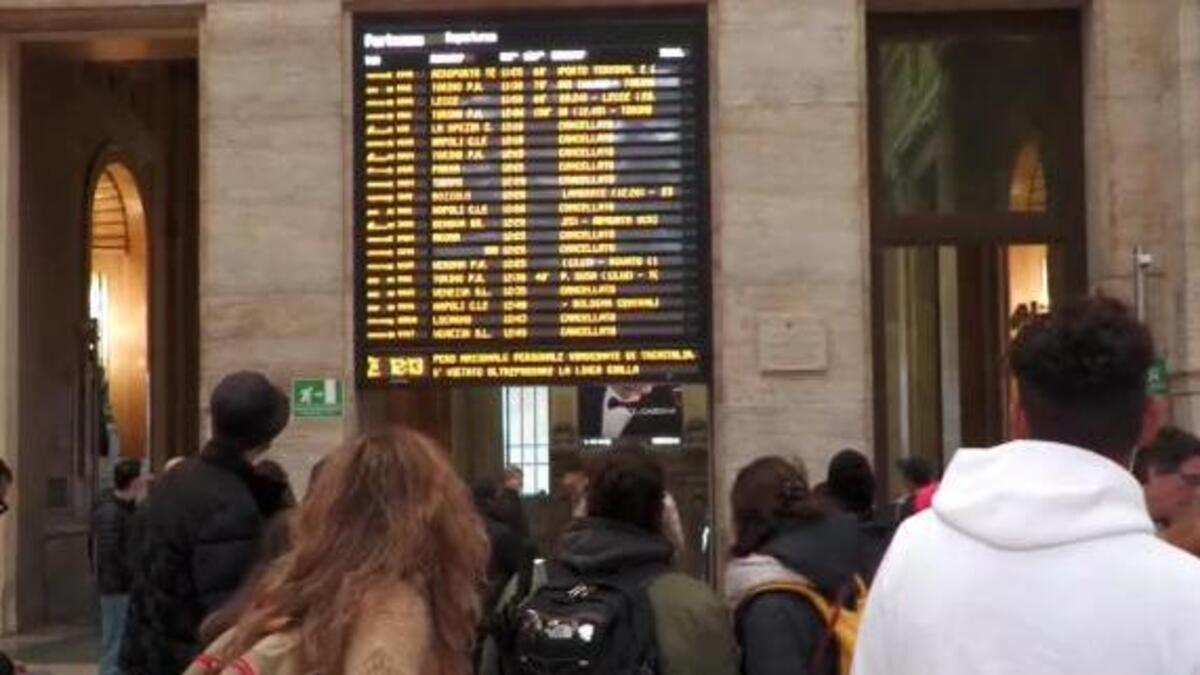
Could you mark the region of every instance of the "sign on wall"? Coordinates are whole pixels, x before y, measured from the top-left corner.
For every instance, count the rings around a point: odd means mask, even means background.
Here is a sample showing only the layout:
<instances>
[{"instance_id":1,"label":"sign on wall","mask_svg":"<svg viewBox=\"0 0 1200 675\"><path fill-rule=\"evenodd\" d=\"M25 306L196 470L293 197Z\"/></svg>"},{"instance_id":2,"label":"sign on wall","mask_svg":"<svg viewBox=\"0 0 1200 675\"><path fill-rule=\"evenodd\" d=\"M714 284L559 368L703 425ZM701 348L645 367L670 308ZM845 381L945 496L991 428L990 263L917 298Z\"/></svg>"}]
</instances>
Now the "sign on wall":
<instances>
[{"instance_id":1,"label":"sign on wall","mask_svg":"<svg viewBox=\"0 0 1200 675\"><path fill-rule=\"evenodd\" d=\"M297 378L292 381L292 392L291 403L293 416L297 418L324 418L341 417L344 412L344 388L340 379L328 378Z\"/></svg>"},{"instance_id":2,"label":"sign on wall","mask_svg":"<svg viewBox=\"0 0 1200 675\"><path fill-rule=\"evenodd\" d=\"M512 17L495 20L419 21L399 15L363 15L355 23L356 370L359 384L704 381L710 349L706 70L706 31L703 11Z\"/></svg>"}]
</instances>

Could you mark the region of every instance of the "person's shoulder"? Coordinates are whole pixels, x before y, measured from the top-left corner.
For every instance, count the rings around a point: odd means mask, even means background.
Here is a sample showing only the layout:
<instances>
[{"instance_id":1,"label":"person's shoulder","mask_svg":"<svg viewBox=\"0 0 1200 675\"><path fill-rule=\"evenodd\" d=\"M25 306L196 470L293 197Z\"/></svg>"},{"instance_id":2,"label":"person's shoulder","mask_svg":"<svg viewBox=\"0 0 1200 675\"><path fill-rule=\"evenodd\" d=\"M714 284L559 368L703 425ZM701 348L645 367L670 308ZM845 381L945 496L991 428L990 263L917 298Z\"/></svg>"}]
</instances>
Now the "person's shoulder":
<instances>
[{"instance_id":1,"label":"person's shoulder","mask_svg":"<svg viewBox=\"0 0 1200 675\"><path fill-rule=\"evenodd\" d=\"M179 502L253 502L253 495L247 483L233 471L198 457L193 457L186 460L166 476L159 492L164 492L167 500Z\"/></svg>"},{"instance_id":2,"label":"person's shoulder","mask_svg":"<svg viewBox=\"0 0 1200 675\"><path fill-rule=\"evenodd\" d=\"M891 540L892 546L903 545L907 542L914 540L921 540L926 538L935 531L946 526L931 508L904 519L896 528Z\"/></svg>"},{"instance_id":3,"label":"person's shoulder","mask_svg":"<svg viewBox=\"0 0 1200 675\"><path fill-rule=\"evenodd\" d=\"M261 521L261 516L251 491L238 476L201 459L192 457L175 467L155 485L146 505L148 522L157 527L177 528L183 525L203 531L210 526L222 531L233 527L240 530L244 523Z\"/></svg>"},{"instance_id":4,"label":"person's shoulder","mask_svg":"<svg viewBox=\"0 0 1200 675\"><path fill-rule=\"evenodd\" d=\"M110 513L117 507L117 501L112 490L105 490L95 497L92 504L92 509L94 513Z\"/></svg>"},{"instance_id":5,"label":"person's shoulder","mask_svg":"<svg viewBox=\"0 0 1200 675\"><path fill-rule=\"evenodd\" d=\"M944 537L940 536L948 527L932 510L927 510L907 518L896 527L892 535L887 541L886 551L879 551L883 562L894 569L903 565L904 560L914 556L919 558L924 554L932 554L931 548L937 551L944 542Z\"/></svg>"},{"instance_id":6,"label":"person's shoulder","mask_svg":"<svg viewBox=\"0 0 1200 675\"><path fill-rule=\"evenodd\" d=\"M416 588L407 582L397 581L380 587L364 596L361 616L363 621L368 624L402 623L407 624L428 622L430 609L428 601Z\"/></svg>"},{"instance_id":7,"label":"person's shoulder","mask_svg":"<svg viewBox=\"0 0 1200 675\"><path fill-rule=\"evenodd\" d=\"M405 650L418 653L426 651L432 638L432 622L428 600L415 588L406 582L393 582L363 595L351 647L353 653L366 655L381 649L389 649L397 643L403 644Z\"/></svg>"},{"instance_id":8,"label":"person's shoulder","mask_svg":"<svg viewBox=\"0 0 1200 675\"><path fill-rule=\"evenodd\" d=\"M1123 537L1111 542L1103 551L1097 550L1091 557L1106 560L1105 572L1115 593L1124 598L1127 612L1133 615L1143 615L1152 620L1164 631L1184 631L1191 634L1196 617L1200 615L1200 559L1149 534Z\"/></svg>"},{"instance_id":9,"label":"person's shoulder","mask_svg":"<svg viewBox=\"0 0 1200 675\"><path fill-rule=\"evenodd\" d=\"M1191 589L1197 603L1200 604L1200 559L1189 553L1151 535L1131 537L1123 546L1130 560L1139 566L1144 566L1146 573L1144 578L1149 584L1157 583L1168 588L1179 586Z\"/></svg>"},{"instance_id":10,"label":"person's shoulder","mask_svg":"<svg viewBox=\"0 0 1200 675\"><path fill-rule=\"evenodd\" d=\"M655 607L664 606L675 607L692 611L726 611L724 603L708 585L688 575L676 572L670 572L660 576L649 585L648 592Z\"/></svg>"}]
</instances>

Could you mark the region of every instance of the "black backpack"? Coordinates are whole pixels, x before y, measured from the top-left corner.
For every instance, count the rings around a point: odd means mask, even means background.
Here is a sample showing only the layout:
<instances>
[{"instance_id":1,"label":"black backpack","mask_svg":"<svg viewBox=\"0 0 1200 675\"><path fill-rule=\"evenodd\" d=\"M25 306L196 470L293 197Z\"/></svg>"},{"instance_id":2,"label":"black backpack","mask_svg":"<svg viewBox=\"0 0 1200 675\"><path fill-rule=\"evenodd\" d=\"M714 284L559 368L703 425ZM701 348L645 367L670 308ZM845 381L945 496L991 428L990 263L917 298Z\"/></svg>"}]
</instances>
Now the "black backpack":
<instances>
[{"instance_id":1,"label":"black backpack","mask_svg":"<svg viewBox=\"0 0 1200 675\"><path fill-rule=\"evenodd\" d=\"M526 599L506 611L499 644L505 675L657 675L660 671L653 610L645 588L665 570L656 566L610 576L582 576L560 565L551 565L547 582L538 588Z\"/></svg>"}]
</instances>

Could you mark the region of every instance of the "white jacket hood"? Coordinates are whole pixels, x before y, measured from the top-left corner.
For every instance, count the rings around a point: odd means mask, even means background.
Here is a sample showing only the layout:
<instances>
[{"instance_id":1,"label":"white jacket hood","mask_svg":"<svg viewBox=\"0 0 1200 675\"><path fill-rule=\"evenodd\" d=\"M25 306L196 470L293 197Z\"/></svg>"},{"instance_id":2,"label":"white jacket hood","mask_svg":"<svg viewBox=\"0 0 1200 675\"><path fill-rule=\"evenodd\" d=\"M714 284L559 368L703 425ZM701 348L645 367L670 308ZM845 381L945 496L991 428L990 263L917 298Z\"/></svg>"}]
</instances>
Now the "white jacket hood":
<instances>
[{"instance_id":1,"label":"white jacket hood","mask_svg":"<svg viewBox=\"0 0 1200 675\"><path fill-rule=\"evenodd\" d=\"M1152 533L1154 528L1146 510L1141 487L1126 469L1096 453L1066 445L1044 441L1020 440L988 449L962 449L956 454L934 498L932 509L946 524L968 536L999 548L1018 550L1045 548L1079 541L1135 533Z\"/></svg>"}]
</instances>

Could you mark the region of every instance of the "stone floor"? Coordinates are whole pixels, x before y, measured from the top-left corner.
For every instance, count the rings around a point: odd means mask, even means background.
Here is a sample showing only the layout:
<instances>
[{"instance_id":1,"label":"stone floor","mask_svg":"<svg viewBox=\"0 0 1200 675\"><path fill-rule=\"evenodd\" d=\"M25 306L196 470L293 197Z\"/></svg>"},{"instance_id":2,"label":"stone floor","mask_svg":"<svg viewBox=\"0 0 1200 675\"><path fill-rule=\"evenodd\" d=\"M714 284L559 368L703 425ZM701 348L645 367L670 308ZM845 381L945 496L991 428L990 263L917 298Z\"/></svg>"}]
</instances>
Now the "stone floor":
<instances>
[{"instance_id":1,"label":"stone floor","mask_svg":"<svg viewBox=\"0 0 1200 675\"><path fill-rule=\"evenodd\" d=\"M28 667L30 675L95 675L99 643L98 629L88 626L73 626L44 629L27 634L0 638L0 650L10 655L14 660L24 664Z\"/></svg>"}]
</instances>

